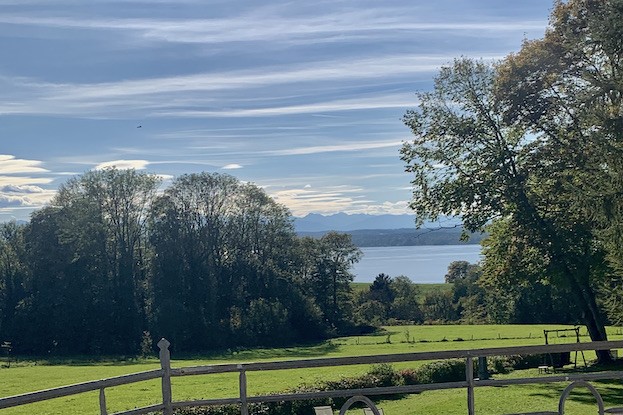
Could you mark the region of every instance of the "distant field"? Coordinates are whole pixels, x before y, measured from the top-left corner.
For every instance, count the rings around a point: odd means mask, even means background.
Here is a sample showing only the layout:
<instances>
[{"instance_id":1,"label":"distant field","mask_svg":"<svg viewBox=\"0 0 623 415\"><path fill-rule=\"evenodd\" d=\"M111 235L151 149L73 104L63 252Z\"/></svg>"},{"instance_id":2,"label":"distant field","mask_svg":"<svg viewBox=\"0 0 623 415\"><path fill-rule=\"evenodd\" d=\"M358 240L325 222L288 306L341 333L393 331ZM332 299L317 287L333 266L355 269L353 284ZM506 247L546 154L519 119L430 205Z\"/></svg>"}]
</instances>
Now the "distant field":
<instances>
[{"instance_id":1,"label":"distant field","mask_svg":"<svg viewBox=\"0 0 623 415\"><path fill-rule=\"evenodd\" d=\"M448 325L444 326L397 326L385 327L384 331L373 335L339 338L313 345L273 349L255 349L203 357L174 356L173 367L192 366L226 362L240 362L365 355L440 350L497 347L516 345L543 344L543 329L564 328L559 325L494 325L472 326ZM90 362L79 359L61 361L21 361L8 368L0 368L0 396L8 396L31 391L158 368L158 361L154 359L123 361ZM513 388L488 388L476 389L477 414L496 414L517 412L519 401L525 410L555 410L557 397L564 385L543 386L527 385ZM268 372L252 372L248 374L250 394L258 394L280 391L299 384L360 374L367 370L368 366L350 366L339 368ZM465 390L450 390L423 393L399 400L385 400L380 403L387 415L408 414L466 414ZM237 375L208 375L173 379L174 400L235 396L238 391ZM20 407L0 410L0 415L55 414L73 415L98 413L97 392ZM157 401L160 388L158 380L133 385L107 389L107 402L111 412L146 405ZM613 403L623 406L623 389L619 382L601 384L605 396ZM623 339L621 328L609 328L610 339ZM580 413L590 407L590 401L574 404L579 412L571 410L566 413ZM527 373L515 372L504 376L535 375L536 369L530 369ZM573 337L554 337L553 342L565 342L576 341ZM396 365L396 367L416 367L416 363ZM593 359L593 355L586 354L587 359ZM506 397L500 400L501 392ZM360 410L351 413L358 415Z\"/></svg>"},{"instance_id":2,"label":"distant field","mask_svg":"<svg viewBox=\"0 0 623 415\"><path fill-rule=\"evenodd\" d=\"M452 284L440 283L418 283L414 285L416 285L422 297L434 291L451 291L452 287ZM355 292L368 290L371 284L372 283L360 282L354 282L350 284Z\"/></svg>"}]
</instances>

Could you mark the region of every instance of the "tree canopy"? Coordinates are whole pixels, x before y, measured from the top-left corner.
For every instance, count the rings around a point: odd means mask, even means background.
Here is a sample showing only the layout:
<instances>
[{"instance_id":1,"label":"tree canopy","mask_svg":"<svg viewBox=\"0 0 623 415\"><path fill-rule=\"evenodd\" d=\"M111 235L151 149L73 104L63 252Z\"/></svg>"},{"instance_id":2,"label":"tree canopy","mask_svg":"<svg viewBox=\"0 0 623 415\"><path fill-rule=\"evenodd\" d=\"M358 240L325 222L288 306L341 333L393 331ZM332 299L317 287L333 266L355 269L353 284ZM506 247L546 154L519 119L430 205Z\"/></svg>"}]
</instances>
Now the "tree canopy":
<instances>
[{"instance_id":1,"label":"tree canopy","mask_svg":"<svg viewBox=\"0 0 623 415\"><path fill-rule=\"evenodd\" d=\"M623 2L619 0L572 0L556 2L549 27L543 39L525 42L520 51L495 64L461 58L439 72L433 92L419 94L420 107L407 113L403 119L414 135L412 142L405 143L401 152L407 171L413 174L413 199L411 205L421 221L443 215L461 215L468 230L481 230L492 221L505 220L505 232L513 235L513 245L534 251L548 282L558 287L567 287L576 299L592 340L606 340L604 315L596 303L596 287L612 271L611 265L621 252L613 241L620 235L622 167L620 162L623 143L623 45L620 21L623 16Z\"/></svg>"},{"instance_id":2,"label":"tree canopy","mask_svg":"<svg viewBox=\"0 0 623 415\"><path fill-rule=\"evenodd\" d=\"M78 353L82 354L135 353L152 338L168 337L178 350L195 351L236 346L271 345L322 338L352 324L350 295L351 265L362 255L347 235L332 233L320 239L297 238L289 211L255 185L242 183L229 175L202 173L180 176L159 195L156 191L160 182L155 176L131 170L108 169L86 173L64 183L50 205L34 213L28 225L5 224L0 227L0 331L3 341L11 341L17 353Z\"/></svg>"}]
</instances>

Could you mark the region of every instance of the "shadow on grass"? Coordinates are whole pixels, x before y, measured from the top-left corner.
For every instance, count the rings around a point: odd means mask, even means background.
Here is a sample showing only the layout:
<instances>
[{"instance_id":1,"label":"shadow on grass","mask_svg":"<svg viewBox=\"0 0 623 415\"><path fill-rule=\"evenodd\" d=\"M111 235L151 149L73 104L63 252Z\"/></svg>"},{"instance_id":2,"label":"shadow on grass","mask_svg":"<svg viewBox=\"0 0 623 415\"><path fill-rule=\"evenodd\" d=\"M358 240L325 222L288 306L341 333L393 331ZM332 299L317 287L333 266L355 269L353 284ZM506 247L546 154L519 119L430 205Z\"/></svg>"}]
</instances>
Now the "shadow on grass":
<instances>
[{"instance_id":1,"label":"shadow on grass","mask_svg":"<svg viewBox=\"0 0 623 415\"><path fill-rule=\"evenodd\" d=\"M330 341L325 341L321 343L278 348L241 349L221 351L212 353L202 354L184 354L172 356L175 360L194 360L210 359L240 362L240 361L263 360L272 360L282 358L305 358L322 357L338 350L340 346Z\"/></svg>"},{"instance_id":2,"label":"shadow on grass","mask_svg":"<svg viewBox=\"0 0 623 415\"><path fill-rule=\"evenodd\" d=\"M301 359L305 358L322 357L339 349L339 345L327 341L322 343L279 348L246 349L210 351L203 353L176 353L172 351L173 366L183 365L185 360L211 360L239 362L246 361L283 359L284 358ZM29 366L131 366L151 364L158 365L159 361L156 354L150 357L126 356L18 356L12 357L10 368L2 367L1 370Z\"/></svg>"},{"instance_id":3,"label":"shadow on grass","mask_svg":"<svg viewBox=\"0 0 623 415\"><path fill-rule=\"evenodd\" d=\"M623 406L623 389L621 380L602 380L598 381L589 381L597 390L603 399L605 407L619 406ZM564 389L569 384L568 383L545 384L521 385L515 387L526 389L531 389L536 391L526 394L530 396L546 398L553 401L558 402ZM596 404L596 399L588 389L582 387L578 387L572 391L567 401L585 404L589 405Z\"/></svg>"}]
</instances>

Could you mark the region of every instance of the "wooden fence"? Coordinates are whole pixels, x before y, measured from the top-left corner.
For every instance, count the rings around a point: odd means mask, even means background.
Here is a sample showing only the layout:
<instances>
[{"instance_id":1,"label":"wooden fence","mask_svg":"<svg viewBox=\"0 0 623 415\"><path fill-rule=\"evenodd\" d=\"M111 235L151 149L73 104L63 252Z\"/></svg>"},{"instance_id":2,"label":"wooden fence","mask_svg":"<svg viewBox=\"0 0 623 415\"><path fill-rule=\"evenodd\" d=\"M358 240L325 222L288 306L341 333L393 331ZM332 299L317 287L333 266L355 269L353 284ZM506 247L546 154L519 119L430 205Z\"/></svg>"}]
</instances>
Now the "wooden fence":
<instances>
[{"instance_id":1,"label":"wooden fence","mask_svg":"<svg viewBox=\"0 0 623 415\"><path fill-rule=\"evenodd\" d=\"M389 394L405 394L444 389L466 389L468 415L475 415L474 388L479 387L564 382L571 382L560 397L558 414L564 414L564 403L572 389L579 386L587 387L596 398L599 414L604 415L603 400L588 381L611 379L623 379L623 371L610 371L591 373L557 374L545 376L496 380L481 380L474 378L474 359L493 356L548 354L580 351L622 349L623 341L598 342L460 350L333 358L326 358L255 363L223 364L178 368L171 368L169 348L170 344L165 338L158 343L161 368L154 370L23 394L0 399L0 409L18 406L60 397L99 390L100 415L109 415L106 406L106 388L159 378L162 385L162 402L148 406L120 412L113 415L137 415L160 411L165 415L170 415L177 408L231 404L239 405L241 415L249 415L248 406L252 403L289 401L323 398L349 398L340 411L341 415L355 402L362 402L371 408L375 415L379 415L377 409L368 397ZM466 359L466 376L464 381L441 383L316 392L249 396L247 392L247 372L260 371L303 369L352 365L457 359ZM186 401L172 401L171 377L229 373L239 374L239 396L227 398Z\"/></svg>"}]
</instances>

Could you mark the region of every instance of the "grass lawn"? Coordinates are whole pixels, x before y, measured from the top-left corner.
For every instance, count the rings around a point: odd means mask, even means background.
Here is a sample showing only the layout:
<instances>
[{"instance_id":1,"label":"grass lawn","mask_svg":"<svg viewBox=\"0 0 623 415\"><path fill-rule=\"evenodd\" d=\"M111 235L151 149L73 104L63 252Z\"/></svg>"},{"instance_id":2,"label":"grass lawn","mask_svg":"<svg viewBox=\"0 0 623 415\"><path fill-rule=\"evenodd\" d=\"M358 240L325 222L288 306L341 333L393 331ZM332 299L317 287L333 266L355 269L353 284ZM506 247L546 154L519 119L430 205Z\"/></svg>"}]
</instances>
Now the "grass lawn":
<instances>
[{"instance_id":1,"label":"grass lawn","mask_svg":"<svg viewBox=\"0 0 623 415\"><path fill-rule=\"evenodd\" d=\"M477 326L448 325L444 326L393 326L373 335L339 338L314 345L273 349L254 349L205 357L189 356L173 356L172 366L179 367L229 362L240 362L369 355L379 354L543 344L543 329L564 328L559 325L485 325ZM80 360L44 361L22 361L0 370L0 396L8 396L48 388L158 368L160 363L155 359L94 362ZM476 390L476 406L478 414L500 414L520 411L556 410L558 396L565 385L530 385L496 388L480 388ZM310 383L320 379L337 379L343 376L353 376L367 371L370 366L345 366L347 367L248 373L249 394L258 394L280 391L304 383ZM398 400L386 400L379 403L387 415L406 414L467 414L465 390L428 391ZM237 396L238 390L237 373L173 378L172 383L174 400ZM35 414L79 414L98 413L98 392L92 392L20 407L0 410L0 415ZM110 412L156 403L160 393L159 379L125 386L107 389L107 403ZM623 389L620 382L599 383L599 390L609 402L609 406L623 405ZM567 413L580 413L591 408L589 396L581 390L572 395L579 398L569 404ZM505 376L520 377L536 375L536 368L526 371L517 371ZM615 340L623 338L620 328L609 328L610 339ZM576 342L574 337L554 337L550 343ZM421 362L398 364L394 367L417 367ZM586 359L594 359L594 354L586 353ZM361 415L359 410L350 413ZM585 336L580 341L589 341Z\"/></svg>"}]
</instances>

